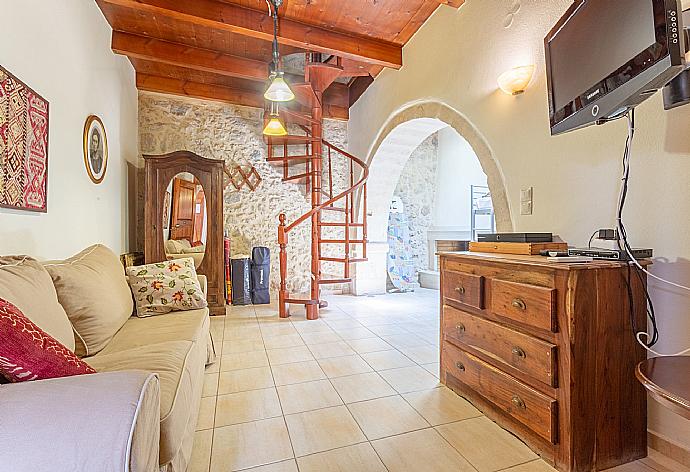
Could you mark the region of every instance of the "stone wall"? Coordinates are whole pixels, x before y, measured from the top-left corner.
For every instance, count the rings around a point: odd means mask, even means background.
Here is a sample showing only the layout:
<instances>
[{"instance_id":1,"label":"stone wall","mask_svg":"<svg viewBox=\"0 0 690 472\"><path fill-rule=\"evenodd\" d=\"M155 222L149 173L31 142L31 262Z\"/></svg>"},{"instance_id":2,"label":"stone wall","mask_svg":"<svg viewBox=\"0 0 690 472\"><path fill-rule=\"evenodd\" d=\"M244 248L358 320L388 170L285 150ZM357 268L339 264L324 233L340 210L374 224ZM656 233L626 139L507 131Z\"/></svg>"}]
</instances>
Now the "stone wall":
<instances>
[{"instance_id":1,"label":"stone wall","mask_svg":"<svg viewBox=\"0 0 690 472\"><path fill-rule=\"evenodd\" d=\"M394 194L402 199L404 207L404 212L409 223L412 255L416 272L428 269L428 237L427 232L433 225L433 213L438 155L438 133L434 133L424 141L414 150L402 171Z\"/></svg>"},{"instance_id":2,"label":"stone wall","mask_svg":"<svg viewBox=\"0 0 690 472\"><path fill-rule=\"evenodd\" d=\"M250 253L253 246L265 246L271 249L271 289L277 290L279 282L277 232L279 213L286 213L288 224L310 210L310 204L304 193L304 187L294 183L282 182L282 169L266 162L267 148L262 137L262 110L253 108L147 93L139 93L139 125L140 153L145 154L162 154L179 150L188 150L208 158L224 160L228 167L253 165L262 177L262 182L254 193L245 188L238 192L229 184L224 193L225 232L230 236L233 256ZM309 288L310 274L310 224L304 223L291 232L288 246L289 290L304 293ZM347 122L327 120L323 123L325 139L342 148L347 149ZM344 186L346 165L336 161L334 168L334 185L339 188Z\"/></svg>"}]
</instances>

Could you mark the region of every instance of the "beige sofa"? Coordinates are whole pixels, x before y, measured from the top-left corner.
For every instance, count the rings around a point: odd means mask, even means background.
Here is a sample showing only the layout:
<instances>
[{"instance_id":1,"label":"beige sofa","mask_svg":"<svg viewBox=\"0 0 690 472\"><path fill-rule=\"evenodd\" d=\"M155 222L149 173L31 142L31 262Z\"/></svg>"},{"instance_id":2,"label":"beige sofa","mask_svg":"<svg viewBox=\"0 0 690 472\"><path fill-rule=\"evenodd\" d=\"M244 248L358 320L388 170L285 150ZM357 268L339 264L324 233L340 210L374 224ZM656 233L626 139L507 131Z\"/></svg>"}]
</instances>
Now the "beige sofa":
<instances>
[{"instance_id":1,"label":"beige sofa","mask_svg":"<svg viewBox=\"0 0 690 472\"><path fill-rule=\"evenodd\" d=\"M192 247L189 241L185 239L180 240L169 240L165 241L165 248L167 259L170 260L191 257L194 261L195 267L198 268L201 264L203 260L205 252L205 245Z\"/></svg>"},{"instance_id":2,"label":"beige sofa","mask_svg":"<svg viewBox=\"0 0 690 472\"><path fill-rule=\"evenodd\" d=\"M208 310L182 311L146 318L132 317L131 293L124 291L125 275L116 255L102 246L94 246L68 260L43 263L24 257L0 258L0 296L15 304L36 324L77 353L89 353L82 358L96 370L97 374L0 386L0 460L3 470L24 471L48 470L59 471L146 471L185 472L190 459L202 392L205 365L215 360ZM130 307L119 325L113 325L120 315L114 316L112 306L117 306L120 313ZM205 293L206 278L198 276ZM26 454L9 453L9 451L32 451ZM91 305L96 304L103 300L95 311Z\"/></svg>"}]
</instances>

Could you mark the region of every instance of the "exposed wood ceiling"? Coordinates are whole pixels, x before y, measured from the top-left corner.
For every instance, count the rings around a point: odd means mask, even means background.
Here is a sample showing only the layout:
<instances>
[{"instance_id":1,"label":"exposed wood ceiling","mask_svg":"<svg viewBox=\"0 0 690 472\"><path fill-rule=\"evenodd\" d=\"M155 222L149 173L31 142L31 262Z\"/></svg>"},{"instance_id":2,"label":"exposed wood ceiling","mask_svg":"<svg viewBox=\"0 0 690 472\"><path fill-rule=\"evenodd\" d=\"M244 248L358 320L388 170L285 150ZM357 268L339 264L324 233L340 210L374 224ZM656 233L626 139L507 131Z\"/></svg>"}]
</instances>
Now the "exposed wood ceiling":
<instances>
[{"instance_id":1,"label":"exposed wood ceiling","mask_svg":"<svg viewBox=\"0 0 690 472\"><path fill-rule=\"evenodd\" d=\"M112 47L115 52L129 57L137 73L137 87L143 90L217 100L249 106L263 107L263 97L271 55L273 24L268 12L266 0L95 0L113 29ZM347 83L333 83L324 96L324 113L327 117L347 119L349 107L357 100L384 67L399 69L402 65L402 48L440 4L459 7L465 0L286 0L280 10L279 44L282 56L313 51L341 57ZM301 77L287 75L286 80L293 83L304 81Z\"/></svg>"}]
</instances>

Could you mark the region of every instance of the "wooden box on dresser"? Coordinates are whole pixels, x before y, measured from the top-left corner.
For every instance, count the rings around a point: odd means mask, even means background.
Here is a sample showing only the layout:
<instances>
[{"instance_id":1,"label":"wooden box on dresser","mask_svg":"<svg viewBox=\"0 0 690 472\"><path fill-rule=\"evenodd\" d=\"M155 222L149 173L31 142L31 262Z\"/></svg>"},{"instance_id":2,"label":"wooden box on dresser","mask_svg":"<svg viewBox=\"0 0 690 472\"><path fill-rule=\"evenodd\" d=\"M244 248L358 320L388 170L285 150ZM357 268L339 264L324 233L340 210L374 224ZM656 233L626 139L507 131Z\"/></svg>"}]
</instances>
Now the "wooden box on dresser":
<instances>
[{"instance_id":1,"label":"wooden box on dresser","mask_svg":"<svg viewBox=\"0 0 690 472\"><path fill-rule=\"evenodd\" d=\"M639 277L623 263L603 261L581 264L548 263L545 257L471 253L441 253L441 382L469 400L487 416L516 435L560 471L602 470L647 456L646 393L635 377L635 365L646 357L643 348L636 343L631 326L633 318L638 330L646 327L646 301L643 288L645 276ZM630 298L634 307L631 319Z\"/></svg>"}]
</instances>

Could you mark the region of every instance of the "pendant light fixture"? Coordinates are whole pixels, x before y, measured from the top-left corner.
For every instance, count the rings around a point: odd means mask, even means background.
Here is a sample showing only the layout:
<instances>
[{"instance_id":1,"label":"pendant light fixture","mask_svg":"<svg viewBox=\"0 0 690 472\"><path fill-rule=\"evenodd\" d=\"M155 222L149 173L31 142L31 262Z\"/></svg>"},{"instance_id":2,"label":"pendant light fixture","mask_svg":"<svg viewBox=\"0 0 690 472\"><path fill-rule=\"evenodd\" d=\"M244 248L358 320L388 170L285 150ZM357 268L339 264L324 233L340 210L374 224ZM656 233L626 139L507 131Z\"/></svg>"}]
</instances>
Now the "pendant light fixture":
<instances>
[{"instance_id":1,"label":"pendant light fixture","mask_svg":"<svg viewBox=\"0 0 690 472\"><path fill-rule=\"evenodd\" d=\"M282 4L284 0L268 0L272 6L273 30L274 34L273 41L273 60L270 67L270 72L269 79L271 83L263 96L268 100L274 102L288 102L296 97L284 79L284 73L280 69L279 64L280 60L277 37L278 33L278 9Z\"/></svg>"},{"instance_id":2,"label":"pendant light fixture","mask_svg":"<svg viewBox=\"0 0 690 472\"><path fill-rule=\"evenodd\" d=\"M271 136L275 137L284 136L288 134L287 128L280 117L277 110L277 103L271 103L271 112L269 116L269 120L264 128L263 133L266 136Z\"/></svg>"}]
</instances>

